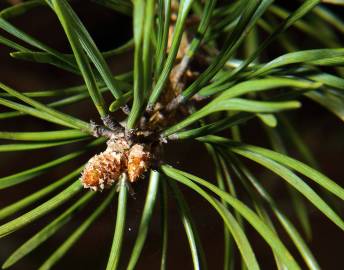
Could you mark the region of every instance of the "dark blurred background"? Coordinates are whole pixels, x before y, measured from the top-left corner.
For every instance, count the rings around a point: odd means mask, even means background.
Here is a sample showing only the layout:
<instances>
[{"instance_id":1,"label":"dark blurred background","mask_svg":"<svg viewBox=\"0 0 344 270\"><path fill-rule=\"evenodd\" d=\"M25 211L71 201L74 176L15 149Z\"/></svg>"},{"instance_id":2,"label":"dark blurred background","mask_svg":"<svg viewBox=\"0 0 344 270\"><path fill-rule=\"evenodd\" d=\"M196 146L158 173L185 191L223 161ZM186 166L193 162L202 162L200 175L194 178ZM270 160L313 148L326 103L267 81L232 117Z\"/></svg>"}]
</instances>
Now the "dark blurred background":
<instances>
[{"instance_id":1,"label":"dark blurred background","mask_svg":"<svg viewBox=\"0 0 344 270\"><path fill-rule=\"evenodd\" d=\"M340 120L324 109L310 101L303 99L303 109L289 114L305 142L312 150L323 171L327 175L343 186L344 125ZM13 59L8 54L12 51L0 44L0 81L20 91L55 89L82 84L80 78L49 65L32 63ZM104 269L112 241L115 218L115 201L110 208L91 228L55 267L55 269ZM94 39L101 51L112 49L122 44L132 36L131 19L88 1L73 1L73 6ZM223 246L222 223L214 211L194 193L182 188L191 207L193 216L197 224L208 261L209 269L222 269L223 255ZM344 263L342 245L344 238L340 230L309 204L307 204L314 233L310 246L323 269L340 269ZM16 26L52 47L64 52L69 52L68 43L54 14L47 8L39 7L24 15L11 20ZM207 179L213 179L212 163L202 145L191 142L181 142L166 146L165 159L172 164L190 171ZM56 158L83 146L82 143L65 146L25 152L4 153L0 154L0 176L5 176ZM172 196L170 196L169 207L169 230L168 263L169 269L192 269L191 258L186 238ZM0 208L20 199L64 175L90 158L92 153L62 165L26 183L0 191ZM37 269L40 265L73 230L77 228L93 208L89 205L53 237L38 249L10 269ZM147 186L146 180L135 184L136 199L129 198L127 228L127 232L125 236L122 263L124 267L131 253L131 248L136 236ZM18 246L69 206L70 202L49 215L9 236L0 240L0 260L1 264ZM158 269L160 262L161 233L159 227L159 207L156 207L148 239L136 269ZM292 211L291 203L282 180L256 166L250 164L254 171L271 192L298 227L300 227ZM29 117L21 117L1 121L1 131L32 131L58 129L55 125ZM262 269L275 269L272 253L264 242L251 228L247 226L250 241L255 250ZM252 144L267 145L264 133L260 124L253 121L243 127L243 138ZM67 107L65 111L87 120L92 119L97 120L96 112L87 100ZM114 74L119 74L131 68L132 56L129 52L108 60ZM305 38L298 41L302 47L315 48ZM299 260L298 254L290 242L286 241L287 245ZM266 57L277 55L281 52L273 48ZM1 9L9 5L4 0L0 5ZM289 148L291 154L298 157L295 149ZM278 227L283 239L287 240L287 236ZM0 31L1 35L8 37L6 33ZM8 110L1 107L0 112ZM236 269L240 269L238 263Z\"/></svg>"}]
</instances>

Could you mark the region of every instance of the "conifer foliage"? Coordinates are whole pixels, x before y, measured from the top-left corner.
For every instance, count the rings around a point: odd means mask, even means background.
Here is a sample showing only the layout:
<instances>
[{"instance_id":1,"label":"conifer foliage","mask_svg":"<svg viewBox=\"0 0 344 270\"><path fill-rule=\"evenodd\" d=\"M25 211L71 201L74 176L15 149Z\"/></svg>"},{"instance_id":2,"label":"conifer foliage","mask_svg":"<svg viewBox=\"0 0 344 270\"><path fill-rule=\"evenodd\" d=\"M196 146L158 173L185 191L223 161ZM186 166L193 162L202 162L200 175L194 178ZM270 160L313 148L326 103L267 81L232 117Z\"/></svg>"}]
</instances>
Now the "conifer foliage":
<instances>
[{"instance_id":1,"label":"conifer foliage","mask_svg":"<svg viewBox=\"0 0 344 270\"><path fill-rule=\"evenodd\" d=\"M340 212L343 205L344 191L339 182L324 175L295 126L289 111L302 110L303 103L310 100L344 122L344 49L343 45L344 23L339 16L344 5L340 0L314 0L296 1L250 0L219 1L213 0L91 0L93 4L109 9L115 17L121 14L132 20L132 37L119 47L106 51L100 51L82 20L77 15L73 1L63 0L10 1L0 13L0 43L11 50L10 56L18 60L52 65L81 79L82 85L51 90L23 91L0 82L0 122L15 121L19 118L35 118L51 123L52 130L26 130L18 125L17 131L9 131L4 123L0 129L0 151L2 156L18 151L28 151L33 157L38 150L78 144L79 149L9 175L0 175L0 197L6 196L6 189L19 189L44 174L47 182L43 187L0 209L0 239L28 226L34 228L35 233L12 250L1 264L3 269L11 268L69 224L78 213L88 208L89 214L49 256L42 259L40 269L51 269L73 248L98 218L114 205L117 210L113 219L112 245L106 254L98 254L108 258L106 269L139 269L139 260L148 238L151 220L161 216L161 269L166 269L171 258L168 245L170 228L175 225L169 222L169 203L176 204L184 230L180 236L187 239L194 269L214 269L207 262L207 256L190 207L192 203L184 191L189 188L213 209L223 223L223 269L237 269L241 265L251 270L261 269L260 262L246 228L254 229L269 248L277 269L321 269L309 246L313 227L309 220L309 205L332 221L334 229L344 230L344 221ZM22 30L13 23L16 16L28 16L37 6L53 13L69 45L69 53L62 53ZM164 153L171 143L187 144L193 141L204 148L210 159L213 179L206 179L200 174L192 174L182 165L172 167ZM138 222L139 226L129 257L120 253L126 243L127 217L135 210L128 207L139 181L148 188ZM252 169L252 162L276 176L279 185L288 193L291 211L286 212L278 198ZM262 129L269 144L262 147L244 139L241 132L253 122ZM130 51L133 57L130 70L122 74L114 74L107 61ZM65 110L66 105L75 105L89 99L89 107L98 113L91 119L82 119ZM70 171L64 168L65 163L81 158L89 160L80 167ZM57 167L65 175L59 179L50 179L49 171ZM51 219L42 227L37 229L36 222L47 214ZM297 150L299 161L290 155L289 146ZM80 260L80 269L85 268Z\"/></svg>"}]
</instances>

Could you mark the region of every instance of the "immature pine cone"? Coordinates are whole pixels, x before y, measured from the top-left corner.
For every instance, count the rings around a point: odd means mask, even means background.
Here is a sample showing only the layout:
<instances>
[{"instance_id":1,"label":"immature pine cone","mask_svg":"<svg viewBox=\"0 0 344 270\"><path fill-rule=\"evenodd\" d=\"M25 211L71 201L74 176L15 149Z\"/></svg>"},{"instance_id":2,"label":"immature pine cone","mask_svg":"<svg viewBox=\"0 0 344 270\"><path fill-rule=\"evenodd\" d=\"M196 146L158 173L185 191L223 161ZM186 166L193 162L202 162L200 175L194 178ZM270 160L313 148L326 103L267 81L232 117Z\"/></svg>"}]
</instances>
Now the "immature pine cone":
<instances>
[{"instance_id":1,"label":"immature pine cone","mask_svg":"<svg viewBox=\"0 0 344 270\"><path fill-rule=\"evenodd\" d=\"M80 178L81 182L85 188L90 188L95 191L99 190L101 191L105 188L109 188L115 181L116 183L122 173L126 173L130 182L134 182L138 180L148 168L150 164L150 160L151 156L147 149L142 144L134 144L131 148L129 145L124 139L119 139L115 140L111 139L107 142L107 149L98 155L96 155L89 160L84 169Z\"/></svg>"},{"instance_id":2,"label":"immature pine cone","mask_svg":"<svg viewBox=\"0 0 344 270\"><path fill-rule=\"evenodd\" d=\"M122 158L122 154L117 152L111 151L105 151L97 155L96 155L90 159L85 167L81 177L81 182L85 188L90 188L96 191L99 189L102 190L105 188L109 188L119 177L122 172L123 161Z\"/></svg>"},{"instance_id":3,"label":"immature pine cone","mask_svg":"<svg viewBox=\"0 0 344 270\"><path fill-rule=\"evenodd\" d=\"M128 177L130 182L134 182L138 180L139 177L143 175L144 172L146 172L150 164L149 163L151 156L149 152L145 149L143 145L139 144L134 144L130 149L128 152L128 163L127 167L128 173Z\"/></svg>"}]
</instances>

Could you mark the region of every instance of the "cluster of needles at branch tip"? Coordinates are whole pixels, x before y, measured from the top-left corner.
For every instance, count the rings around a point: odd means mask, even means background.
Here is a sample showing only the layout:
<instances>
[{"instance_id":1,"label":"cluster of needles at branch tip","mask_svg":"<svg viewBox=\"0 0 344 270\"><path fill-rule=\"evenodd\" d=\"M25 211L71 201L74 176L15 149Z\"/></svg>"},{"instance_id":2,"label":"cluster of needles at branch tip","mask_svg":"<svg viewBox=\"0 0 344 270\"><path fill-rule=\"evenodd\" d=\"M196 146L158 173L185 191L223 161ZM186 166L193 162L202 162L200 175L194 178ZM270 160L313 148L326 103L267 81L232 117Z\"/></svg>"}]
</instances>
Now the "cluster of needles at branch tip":
<instances>
[{"instance_id":1,"label":"cluster of needles at branch tip","mask_svg":"<svg viewBox=\"0 0 344 270\"><path fill-rule=\"evenodd\" d=\"M163 270L169 267L169 248L171 239L170 208L175 208L178 213L172 220L179 221L188 243L193 269L213 269L218 264L204 248L192 211L197 200L210 209L202 209L202 216L219 216L215 224L223 245L222 269L230 269L236 266L253 270L261 269L249 230L254 230L269 249L277 269L320 270L327 266L320 266L309 245L314 234L312 220L316 209L343 232L344 226L340 205L344 198L344 188L318 170L323 166L308 146L310 140L302 137L324 122L322 109L313 108L316 103L344 122L344 48L343 44L344 22L338 15L344 0L311 0L297 1L249 0L226 1L208 0L91 0L86 10L93 18L79 17L77 1L59 0L7 0L0 12L0 44L8 47L12 59L50 65L73 75L64 82L81 82L74 86L65 85L58 89L16 90L0 81L0 121L6 121L0 129L0 155L7 153L12 156L22 152L38 158L18 169L16 160L7 160L16 171L0 177L0 191L18 193L19 184L24 184L24 188L38 181L52 170L60 171L59 179L39 184L19 199L0 209L0 239L44 218L50 221L12 252L2 264L0 269L8 269L42 245L71 222L75 223L63 242L47 255L39 269L49 270L73 248L84 244L82 239L97 219L106 212L113 218L114 197L116 207L115 222L105 222L114 227L111 249L107 249L107 270L142 268L141 257L147 255L146 244L150 236L150 227L158 222L161 233L161 251L156 266ZM22 20L30 22L30 12L37 7L58 22L53 32L63 31L63 46L51 47L28 33L17 24ZM131 218L139 218L137 230L131 234L136 240L126 246L125 239ZM44 82L23 80L19 86L47 85L51 80L42 74ZM128 202L128 195L134 196L136 184L144 201L134 204ZM62 146L52 158L33 151ZM22 69L6 72L11 82L22 75ZM337 125L331 120L326 134L338 135ZM105 40L93 40L98 31L109 32ZM27 121L31 122L22 130L10 130ZM87 163L69 170L87 155ZM111 34L118 23L124 28L119 33ZM97 123L82 119L93 113ZM30 117L51 123L42 126ZM275 187L286 192L281 200ZM45 26L38 22L36 30L46 30ZM97 32L89 33L88 22ZM97 46L100 41L108 50ZM331 243L334 252L341 251ZM339 154L330 152L334 160ZM45 22L45 15L37 20ZM284 201L288 202L288 210L284 206ZM98 22L97 17L107 16ZM270 181L264 181L267 173ZM81 215L82 208L88 209ZM9 122L9 130L4 130ZM82 257L79 264L85 263Z\"/></svg>"},{"instance_id":2,"label":"cluster of needles at branch tip","mask_svg":"<svg viewBox=\"0 0 344 270\"><path fill-rule=\"evenodd\" d=\"M103 118L104 126L99 126L92 123L95 137L103 136L108 138L106 150L92 157L87 163L80 178L82 183L85 188L89 188L95 191L105 189L110 187L119 180L120 176L124 173L127 175L127 179L132 183L137 181L152 165L152 161L157 159L157 154L162 143L166 143L166 138L160 137L159 134L165 128L190 114L190 104L182 104L180 103L171 110L169 104L178 98L183 88L193 82L199 74L191 65L190 58L186 54L190 39L188 31L185 31L182 36L181 44L176 57L175 62L167 81L162 94L156 103L153 108L147 108L145 114L141 117L136 130L128 130L114 121L108 116ZM169 28L169 33L167 51L170 49L176 18L176 7L171 16L171 24ZM194 57L196 64L195 66L202 67L204 64L203 55L196 55L200 57ZM190 26L196 25L195 18L190 18L187 23Z\"/></svg>"}]
</instances>

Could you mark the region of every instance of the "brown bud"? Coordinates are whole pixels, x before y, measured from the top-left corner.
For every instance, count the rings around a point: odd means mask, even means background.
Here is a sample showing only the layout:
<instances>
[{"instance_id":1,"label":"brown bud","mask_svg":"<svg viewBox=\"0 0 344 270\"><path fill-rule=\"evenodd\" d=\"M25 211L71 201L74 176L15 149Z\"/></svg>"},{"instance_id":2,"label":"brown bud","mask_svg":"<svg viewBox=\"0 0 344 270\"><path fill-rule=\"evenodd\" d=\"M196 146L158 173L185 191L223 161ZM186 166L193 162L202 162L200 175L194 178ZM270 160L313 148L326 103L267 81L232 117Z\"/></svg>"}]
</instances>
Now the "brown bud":
<instances>
[{"instance_id":1,"label":"brown bud","mask_svg":"<svg viewBox=\"0 0 344 270\"><path fill-rule=\"evenodd\" d=\"M112 151L105 151L97 155L96 155L90 159L85 167L81 176L81 182L85 188L90 188L96 191L97 189L103 190L104 188L108 188L116 181L117 181L122 171L122 154Z\"/></svg>"},{"instance_id":2,"label":"brown bud","mask_svg":"<svg viewBox=\"0 0 344 270\"><path fill-rule=\"evenodd\" d=\"M127 167L128 175L130 182L134 182L148 169L149 165L149 161L151 157L149 151L145 149L143 145L139 144L134 144L130 149L128 153L128 163Z\"/></svg>"}]
</instances>

